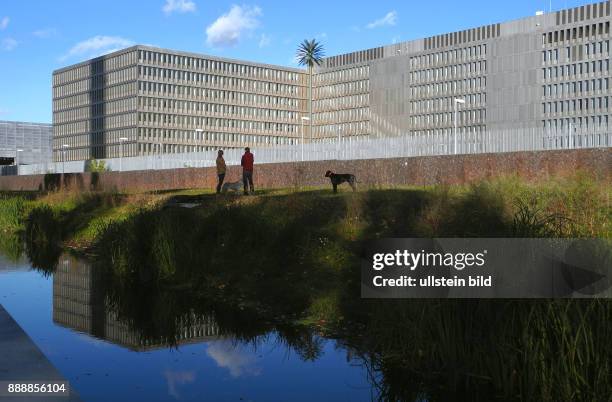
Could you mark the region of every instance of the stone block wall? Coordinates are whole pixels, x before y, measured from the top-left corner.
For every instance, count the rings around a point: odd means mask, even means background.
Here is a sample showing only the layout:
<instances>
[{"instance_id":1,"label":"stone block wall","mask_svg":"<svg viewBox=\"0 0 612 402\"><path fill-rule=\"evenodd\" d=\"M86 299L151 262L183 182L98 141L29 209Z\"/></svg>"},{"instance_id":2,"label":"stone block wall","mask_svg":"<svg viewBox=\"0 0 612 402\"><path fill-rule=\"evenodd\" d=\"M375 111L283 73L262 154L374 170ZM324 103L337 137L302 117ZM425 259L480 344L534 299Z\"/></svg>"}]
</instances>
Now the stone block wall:
<instances>
[{"instance_id":1,"label":"stone block wall","mask_svg":"<svg viewBox=\"0 0 612 402\"><path fill-rule=\"evenodd\" d=\"M569 176L581 171L599 180L612 182L612 148L595 149L446 156L435 156L368 160L300 162L256 165L254 175L255 189L329 185L329 180L323 177L327 169L339 173L354 173L357 177L359 187L407 185L462 184L508 175L516 175L526 180L534 181L557 177ZM72 189L139 192L197 188L215 188L216 180L215 168L185 168L181 169L97 173L58 174L0 177L0 191L25 191L54 190L64 187ZM226 181L240 180L242 169L238 166L230 166Z\"/></svg>"}]
</instances>

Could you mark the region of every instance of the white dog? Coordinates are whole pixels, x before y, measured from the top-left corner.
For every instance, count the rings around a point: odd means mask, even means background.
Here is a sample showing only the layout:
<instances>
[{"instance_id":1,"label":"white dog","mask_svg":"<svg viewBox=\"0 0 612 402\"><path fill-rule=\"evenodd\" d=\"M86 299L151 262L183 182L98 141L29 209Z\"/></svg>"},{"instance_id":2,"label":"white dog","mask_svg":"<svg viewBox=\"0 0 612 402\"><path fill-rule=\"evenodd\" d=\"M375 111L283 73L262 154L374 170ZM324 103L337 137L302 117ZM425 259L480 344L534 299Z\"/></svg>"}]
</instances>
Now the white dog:
<instances>
[{"instance_id":1,"label":"white dog","mask_svg":"<svg viewBox=\"0 0 612 402\"><path fill-rule=\"evenodd\" d=\"M225 182L222 186L222 192L225 193L230 190L238 192L242 190L243 186L243 182L239 180L235 182Z\"/></svg>"}]
</instances>

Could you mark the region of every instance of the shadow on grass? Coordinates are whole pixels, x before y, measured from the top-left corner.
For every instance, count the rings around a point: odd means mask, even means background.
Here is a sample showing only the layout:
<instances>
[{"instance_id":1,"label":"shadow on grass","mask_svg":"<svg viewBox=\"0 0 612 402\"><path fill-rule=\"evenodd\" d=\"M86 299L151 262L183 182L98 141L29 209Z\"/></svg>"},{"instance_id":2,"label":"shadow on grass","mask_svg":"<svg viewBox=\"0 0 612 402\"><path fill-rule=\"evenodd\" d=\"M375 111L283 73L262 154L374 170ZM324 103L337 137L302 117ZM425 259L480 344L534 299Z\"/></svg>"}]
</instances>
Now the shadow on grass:
<instances>
[{"instance_id":1,"label":"shadow on grass","mask_svg":"<svg viewBox=\"0 0 612 402\"><path fill-rule=\"evenodd\" d=\"M25 241L25 251L33 266L48 272L52 272L62 251L63 241L86 227L94 217L104 213L115 207L123 196L114 194L92 193L86 193L64 202L77 204L69 207L61 203L57 204L40 204L31 209L25 219L24 237Z\"/></svg>"}]
</instances>

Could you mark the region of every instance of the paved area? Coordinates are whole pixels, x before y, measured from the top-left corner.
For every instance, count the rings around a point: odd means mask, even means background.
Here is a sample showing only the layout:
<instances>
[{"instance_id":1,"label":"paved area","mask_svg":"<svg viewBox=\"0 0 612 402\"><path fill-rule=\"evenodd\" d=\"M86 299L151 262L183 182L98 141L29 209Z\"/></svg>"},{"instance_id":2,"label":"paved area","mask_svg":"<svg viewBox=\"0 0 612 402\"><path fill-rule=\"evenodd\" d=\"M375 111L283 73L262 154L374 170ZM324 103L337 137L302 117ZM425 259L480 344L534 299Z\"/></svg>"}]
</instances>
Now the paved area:
<instances>
[{"instance_id":1,"label":"paved area","mask_svg":"<svg viewBox=\"0 0 612 402\"><path fill-rule=\"evenodd\" d=\"M0 304L0 383L16 381L23 383L31 382L40 383L44 381L66 381L63 377L22 329ZM43 397L23 396L10 397L2 396L2 390L0 390L0 402L15 401L19 402L30 401L81 401L72 389L70 397Z\"/></svg>"}]
</instances>

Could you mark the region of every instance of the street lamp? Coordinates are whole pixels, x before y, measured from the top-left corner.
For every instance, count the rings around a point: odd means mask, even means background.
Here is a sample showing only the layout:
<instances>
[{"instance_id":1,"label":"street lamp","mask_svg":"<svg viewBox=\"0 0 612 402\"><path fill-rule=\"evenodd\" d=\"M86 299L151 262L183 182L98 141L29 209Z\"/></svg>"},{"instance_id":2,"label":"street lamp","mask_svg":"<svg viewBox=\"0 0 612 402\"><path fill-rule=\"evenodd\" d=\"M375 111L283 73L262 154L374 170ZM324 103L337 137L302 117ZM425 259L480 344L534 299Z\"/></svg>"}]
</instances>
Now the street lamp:
<instances>
[{"instance_id":1,"label":"street lamp","mask_svg":"<svg viewBox=\"0 0 612 402\"><path fill-rule=\"evenodd\" d=\"M194 144L197 144L197 134L201 134L203 131L202 129L195 129L194 133L193 146L193 151L191 152L196 152L197 150L197 146Z\"/></svg>"},{"instance_id":2,"label":"street lamp","mask_svg":"<svg viewBox=\"0 0 612 402\"><path fill-rule=\"evenodd\" d=\"M465 99L459 98L454 98L454 154L457 154L457 124L458 104L464 104L466 103Z\"/></svg>"},{"instance_id":3,"label":"street lamp","mask_svg":"<svg viewBox=\"0 0 612 402\"><path fill-rule=\"evenodd\" d=\"M62 151L62 174L65 174L65 167L66 153L67 149L69 146L68 144L64 144L63 143L61 153Z\"/></svg>"},{"instance_id":4,"label":"street lamp","mask_svg":"<svg viewBox=\"0 0 612 402\"><path fill-rule=\"evenodd\" d=\"M161 165L161 169L164 169L163 149L163 143L161 142L159 142L158 147L158 152L160 157Z\"/></svg>"},{"instance_id":5,"label":"street lamp","mask_svg":"<svg viewBox=\"0 0 612 402\"><path fill-rule=\"evenodd\" d=\"M19 175L19 153L24 151L22 150L24 149L16 149L16 160L17 172L18 177Z\"/></svg>"},{"instance_id":6,"label":"street lamp","mask_svg":"<svg viewBox=\"0 0 612 402\"><path fill-rule=\"evenodd\" d=\"M128 138L126 137L122 137L120 138L119 139L121 148L120 157L120 171L122 171L122 167L123 151L123 146L124 142L128 140Z\"/></svg>"},{"instance_id":7,"label":"street lamp","mask_svg":"<svg viewBox=\"0 0 612 402\"><path fill-rule=\"evenodd\" d=\"M310 118L305 116L302 116L301 119L301 160L304 161L304 122L306 121L310 121ZM312 131L311 133L311 141L312 139Z\"/></svg>"}]
</instances>

